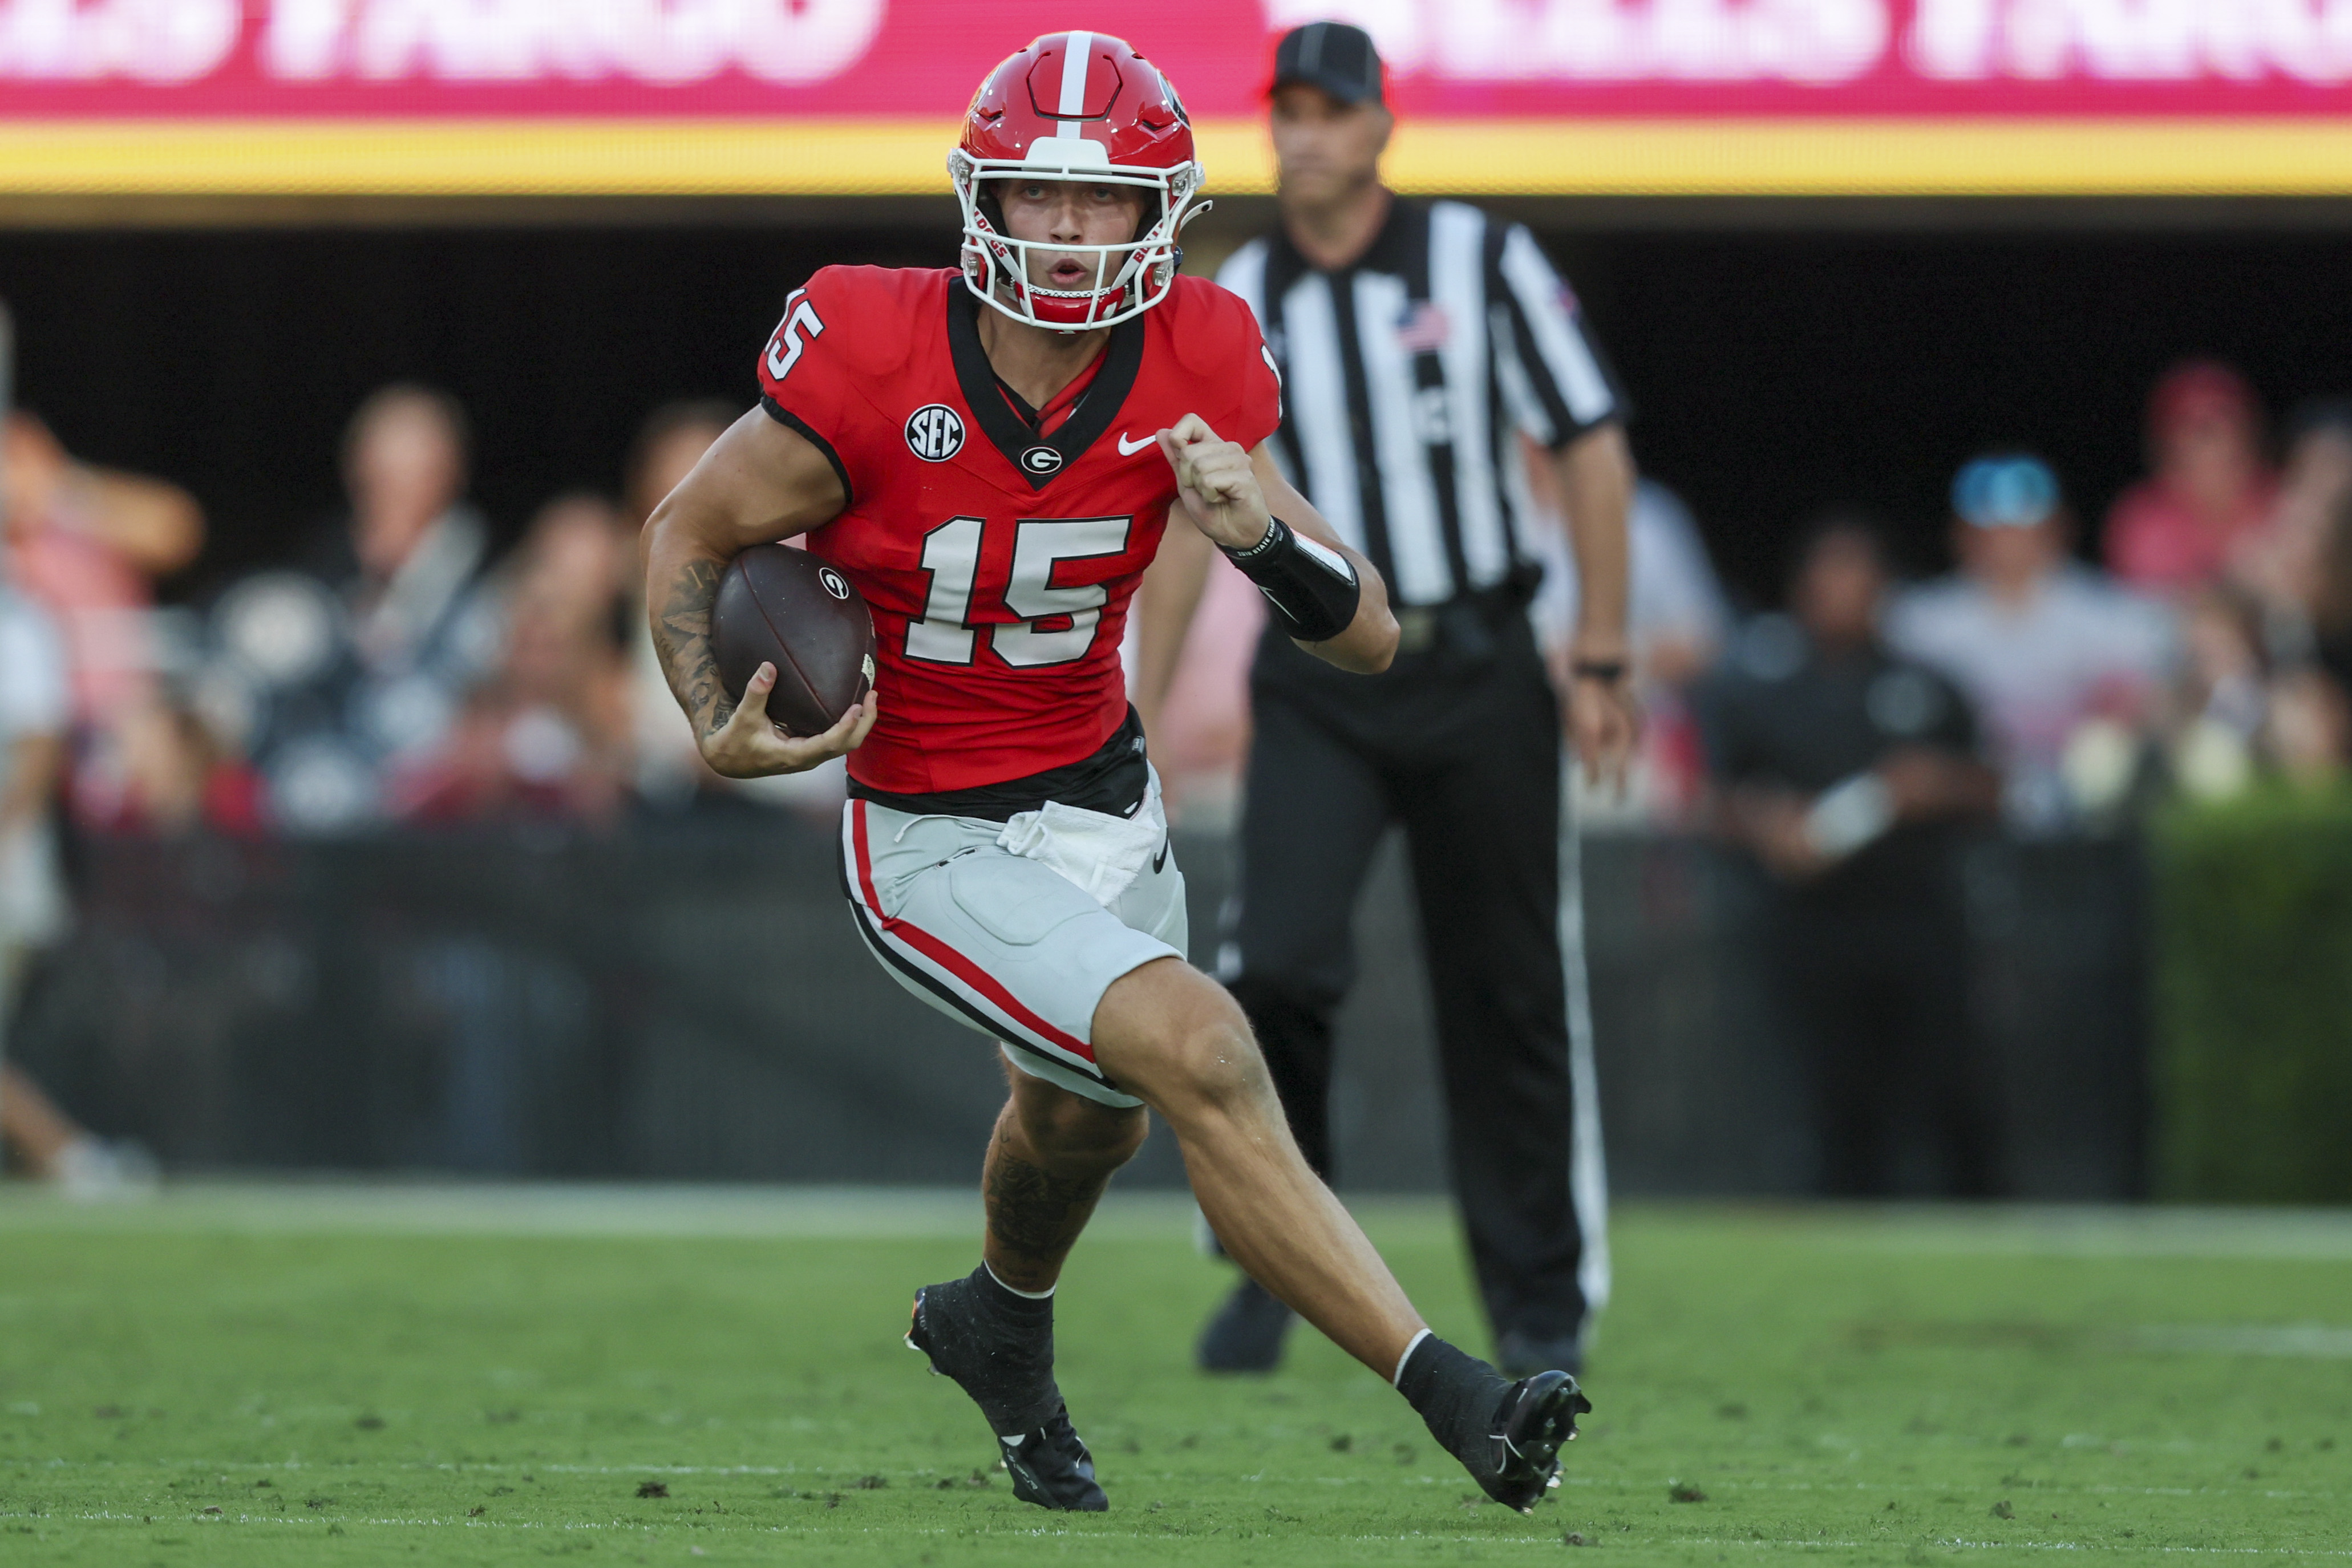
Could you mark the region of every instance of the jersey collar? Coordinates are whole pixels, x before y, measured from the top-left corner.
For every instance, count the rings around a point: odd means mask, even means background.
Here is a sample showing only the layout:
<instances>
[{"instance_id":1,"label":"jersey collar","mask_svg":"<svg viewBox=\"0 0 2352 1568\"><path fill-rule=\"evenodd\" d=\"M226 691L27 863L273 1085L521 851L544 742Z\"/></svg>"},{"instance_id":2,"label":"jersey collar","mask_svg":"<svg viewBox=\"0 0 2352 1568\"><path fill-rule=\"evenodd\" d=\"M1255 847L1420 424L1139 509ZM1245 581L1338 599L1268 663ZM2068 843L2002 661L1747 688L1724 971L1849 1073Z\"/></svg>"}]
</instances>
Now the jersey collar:
<instances>
[{"instance_id":1,"label":"jersey collar","mask_svg":"<svg viewBox=\"0 0 2352 1568\"><path fill-rule=\"evenodd\" d=\"M1412 251L1416 225L1426 225L1428 204L1392 194L1384 222L1360 254L1328 272L1335 277L1348 277L1360 270L1392 274L1405 273ZM1297 249L1286 228L1276 225L1272 235L1272 251L1278 264L1293 277L1320 270Z\"/></svg>"},{"instance_id":2,"label":"jersey collar","mask_svg":"<svg viewBox=\"0 0 2352 1568\"><path fill-rule=\"evenodd\" d=\"M1041 490L1111 428L1139 372L1145 340L1145 319L1137 316L1114 327L1093 380L1073 412L1049 437L1032 431L1003 400L980 338L977 317L980 303L962 287L949 289L948 330L952 361L963 399L990 441L1035 490Z\"/></svg>"}]
</instances>

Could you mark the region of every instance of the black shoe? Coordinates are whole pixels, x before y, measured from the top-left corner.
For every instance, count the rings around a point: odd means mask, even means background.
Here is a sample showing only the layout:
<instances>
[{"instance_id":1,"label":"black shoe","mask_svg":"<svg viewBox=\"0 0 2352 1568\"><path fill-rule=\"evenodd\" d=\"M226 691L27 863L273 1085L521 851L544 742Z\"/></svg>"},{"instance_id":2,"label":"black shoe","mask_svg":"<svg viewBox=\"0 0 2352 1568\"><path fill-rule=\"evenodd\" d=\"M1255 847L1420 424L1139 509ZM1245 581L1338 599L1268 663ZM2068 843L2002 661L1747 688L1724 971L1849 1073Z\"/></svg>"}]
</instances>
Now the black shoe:
<instances>
[{"instance_id":1,"label":"black shoe","mask_svg":"<svg viewBox=\"0 0 2352 1568\"><path fill-rule=\"evenodd\" d=\"M1289 1308L1246 1275L1205 1326L1196 1345L1196 1364L1202 1371L1213 1373L1269 1373L1276 1368L1282 1357L1285 1336L1295 1316Z\"/></svg>"},{"instance_id":2,"label":"black shoe","mask_svg":"<svg viewBox=\"0 0 2352 1568\"><path fill-rule=\"evenodd\" d=\"M1396 1385L1442 1446L1457 1458L1492 1499L1526 1513L1557 1483L1559 1448L1575 1436L1575 1416L1591 1409L1571 1375L1556 1368L1511 1383L1490 1365L1424 1331L1400 1365Z\"/></svg>"},{"instance_id":3,"label":"black shoe","mask_svg":"<svg viewBox=\"0 0 2352 1568\"><path fill-rule=\"evenodd\" d=\"M1099 1511L1108 1510L1108 1500L1097 1481L1090 1453L1076 1433L1053 1377L1050 1304L1009 1310L995 1298L1010 1295L977 1271L971 1277L925 1287L916 1296L905 1343L929 1357L932 1373L952 1378L980 1406L998 1440L999 1453L1018 1500L1053 1510Z\"/></svg>"},{"instance_id":4,"label":"black shoe","mask_svg":"<svg viewBox=\"0 0 2352 1568\"><path fill-rule=\"evenodd\" d=\"M1491 1498L1523 1513L1530 1511L1558 1482L1559 1448L1576 1437L1575 1417L1592 1409L1573 1377L1564 1371L1548 1370L1514 1384L1504 1396L1493 1418L1484 1463L1465 1459L1468 1469Z\"/></svg>"},{"instance_id":5,"label":"black shoe","mask_svg":"<svg viewBox=\"0 0 2352 1568\"><path fill-rule=\"evenodd\" d=\"M1046 1422L1019 1437L1000 1437L1003 1466L1011 1478L1015 1499L1051 1510L1080 1511L1108 1511L1108 1498L1097 1481L1090 1452L1074 1430L1065 1406L1058 1405Z\"/></svg>"},{"instance_id":6,"label":"black shoe","mask_svg":"<svg viewBox=\"0 0 2352 1568\"><path fill-rule=\"evenodd\" d=\"M1563 1370L1580 1379L1583 1373L1581 1345L1577 1336L1571 1334L1552 1338L1538 1337L1518 1330L1504 1332L1497 1343L1496 1366L1503 1375L1514 1379L1530 1377L1548 1370Z\"/></svg>"}]
</instances>

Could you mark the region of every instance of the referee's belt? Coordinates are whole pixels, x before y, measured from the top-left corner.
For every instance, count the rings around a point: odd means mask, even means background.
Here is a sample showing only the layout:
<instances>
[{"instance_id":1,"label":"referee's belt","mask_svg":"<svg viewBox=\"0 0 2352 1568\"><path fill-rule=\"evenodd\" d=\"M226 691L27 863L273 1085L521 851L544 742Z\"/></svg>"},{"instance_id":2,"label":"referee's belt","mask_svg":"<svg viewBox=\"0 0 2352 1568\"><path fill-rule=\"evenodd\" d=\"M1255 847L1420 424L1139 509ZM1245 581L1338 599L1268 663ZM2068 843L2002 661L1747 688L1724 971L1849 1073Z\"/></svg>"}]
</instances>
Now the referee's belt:
<instances>
[{"instance_id":1,"label":"referee's belt","mask_svg":"<svg viewBox=\"0 0 2352 1568\"><path fill-rule=\"evenodd\" d=\"M1479 660L1493 657L1495 633L1525 611L1540 586L1545 570L1539 562L1525 561L1516 564L1501 581L1487 588L1474 590L1436 604L1399 606L1392 611L1400 630L1398 653L1406 656L1438 653Z\"/></svg>"}]
</instances>

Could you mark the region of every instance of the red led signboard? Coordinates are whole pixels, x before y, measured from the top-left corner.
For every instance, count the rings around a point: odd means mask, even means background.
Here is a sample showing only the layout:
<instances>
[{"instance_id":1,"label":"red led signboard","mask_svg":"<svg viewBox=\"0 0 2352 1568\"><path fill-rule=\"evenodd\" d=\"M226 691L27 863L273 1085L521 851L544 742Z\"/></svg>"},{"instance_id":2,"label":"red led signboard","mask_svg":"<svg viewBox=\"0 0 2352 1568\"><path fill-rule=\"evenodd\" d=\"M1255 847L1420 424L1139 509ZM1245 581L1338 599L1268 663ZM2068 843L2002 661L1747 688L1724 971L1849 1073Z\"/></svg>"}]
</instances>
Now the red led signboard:
<instances>
[{"instance_id":1,"label":"red led signboard","mask_svg":"<svg viewBox=\"0 0 2352 1568\"><path fill-rule=\"evenodd\" d=\"M1402 121L1391 172L1407 188L1528 193L2334 193L2352 189L2352 0L1235 0L1147 6L926 0L0 0L0 193L763 193L944 191L943 155L959 111L987 67L1036 33L1084 26L1127 37L1169 71L1198 121L1216 189L1263 190L1269 176L1257 118L1274 36L1294 23L1334 16L1367 26L1382 45Z\"/></svg>"}]
</instances>

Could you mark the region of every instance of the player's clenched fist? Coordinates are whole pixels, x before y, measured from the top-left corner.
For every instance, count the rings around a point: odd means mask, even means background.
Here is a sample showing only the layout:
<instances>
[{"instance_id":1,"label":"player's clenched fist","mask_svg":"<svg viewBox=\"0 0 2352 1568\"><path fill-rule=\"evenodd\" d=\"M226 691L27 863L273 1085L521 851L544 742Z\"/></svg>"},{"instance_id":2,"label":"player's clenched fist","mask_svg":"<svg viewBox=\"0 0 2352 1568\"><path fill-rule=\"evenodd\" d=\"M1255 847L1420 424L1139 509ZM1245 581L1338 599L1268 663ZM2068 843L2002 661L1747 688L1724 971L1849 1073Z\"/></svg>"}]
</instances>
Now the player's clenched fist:
<instances>
[{"instance_id":1,"label":"player's clenched fist","mask_svg":"<svg viewBox=\"0 0 2352 1568\"><path fill-rule=\"evenodd\" d=\"M1221 439L1198 414L1187 414L1171 429L1159 431L1157 440L1174 470L1184 509L1202 533L1217 544L1235 549L1248 549L1265 538L1272 518L1256 479L1250 453L1239 444Z\"/></svg>"},{"instance_id":2,"label":"player's clenched fist","mask_svg":"<svg viewBox=\"0 0 2352 1568\"><path fill-rule=\"evenodd\" d=\"M878 717L878 697L871 689L824 734L807 737L790 737L778 729L766 712L766 702L778 676L773 664L762 664L747 684L742 700L723 724L698 737L702 755L713 770L728 778L746 779L806 771L859 747Z\"/></svg>"}]
</instances>

